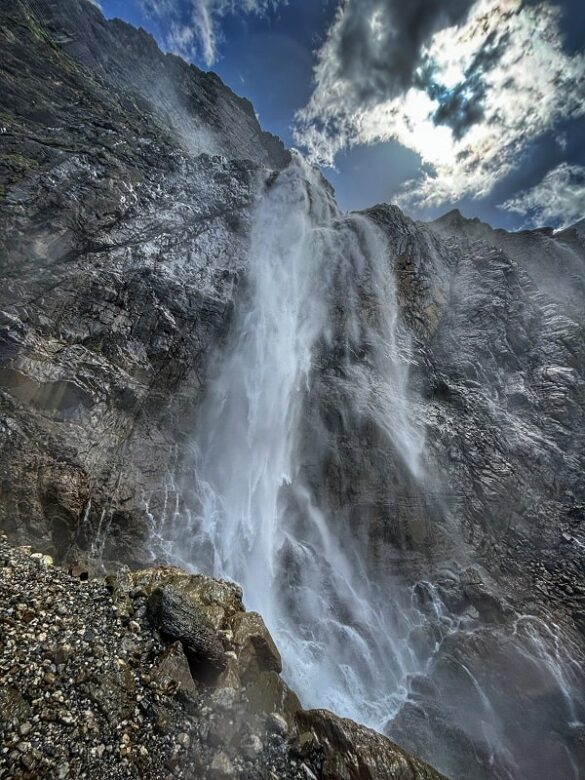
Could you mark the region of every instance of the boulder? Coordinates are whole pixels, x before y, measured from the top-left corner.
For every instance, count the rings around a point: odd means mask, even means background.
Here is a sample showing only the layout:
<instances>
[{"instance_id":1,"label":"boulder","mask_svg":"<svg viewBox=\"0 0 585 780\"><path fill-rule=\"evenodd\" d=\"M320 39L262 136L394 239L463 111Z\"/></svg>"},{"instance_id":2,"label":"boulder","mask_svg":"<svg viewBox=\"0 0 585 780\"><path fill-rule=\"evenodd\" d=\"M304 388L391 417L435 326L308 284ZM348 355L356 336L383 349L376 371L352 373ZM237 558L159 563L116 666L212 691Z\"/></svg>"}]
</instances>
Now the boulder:
<instances>
[{"instance_id":1,"label":"boulder","mask_svg":"<svg viewBox=\"0 0 585 780\"><path fill-rule=\"evenodd\" d=\"M225 669L227 661L222 643L204 611L184 593L170 586L164 586L155 589L150 595L147 602L147 613L152 624L156 628L166 637L180 642L184 649L194 675L203 680L216 677Z\"/></svg>"},{"instance_id":2,"label":"boulder","mask_svg":"<svg viewBox=\"0 0 585 780\"><path fill-rule=\"evenodd\" d=\"M261 616L255 612L243 612L236 616L233 622L233 641L237 649L238 665L241 677L245 678L263 672L273 672L280 673L282 669L282 662L280 654Z\"/></svg>"},{"instance_id":3,"label":"boulder","mask_svg":"<svg viewBox=\"0 0 585 780\"><path fill-rule=\"evenodd\" d=\"M325 710L311 710L300 712L297 718L304 744L309 744L311 734L321 748L323 759L320 776L325 780L439 780L444 777L427 764L409 755L389 739L376 732L347 719L340 718Z\"/></svg>"},{"instance_id":4,"label":"boulder","mask_svg":"<svg viewBox=\"0 0 585 780\"><path fill-rule=\"evenodd\" d=\"M154 671L153 677L165 688L176 687L187 693L196 694L197 690L190 670L189 663L182 646L181 642L177 641L170 646L160 657Z\"/></svg>"}]
</instances>

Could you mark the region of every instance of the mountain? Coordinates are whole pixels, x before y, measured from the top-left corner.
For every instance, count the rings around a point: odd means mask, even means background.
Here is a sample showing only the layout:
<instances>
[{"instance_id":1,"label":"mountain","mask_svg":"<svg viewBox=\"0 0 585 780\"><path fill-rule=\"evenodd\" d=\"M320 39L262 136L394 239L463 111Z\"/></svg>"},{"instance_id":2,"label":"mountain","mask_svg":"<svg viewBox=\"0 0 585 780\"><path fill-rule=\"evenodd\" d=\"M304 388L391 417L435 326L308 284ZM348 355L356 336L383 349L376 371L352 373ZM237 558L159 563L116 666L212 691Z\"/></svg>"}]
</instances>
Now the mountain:
<instances>
[{"instance_id":1,"label":"mountain","mask_svg":"<svg viewBox=\"0 0 585 780\"><path fill-rule=\"evenodd\" d=\"M585 218L581 220L562 231L561 230L561 235L568 237L572 231L576 231L575 232L579 238L582 238L585 231Z\"/></svg>"},{"instance_id":2,"label":"mountain","mask_svg":"<svg viewBox=\"0 0 585 780\"><path fill-rule=\"evenodd\" d=\"M550 228L510 232L500 229L495 230L476 219L465 219L457 209L441 217L430 224L433 230L446 237L454 236L463 237L471 241L480 240L500 248L505 252L528 273L532 281L546 297L552 296L558 304L570 306L572 315L579 318L582 313L585 294L585 283L583 270L585 259L581 222L563 231L555 232Z\"/></svg>"},{"instance_id":3,"label":"mountain","mask_svg":"<svg viewBox=\"0 0 585 780\"><path fill-rule=\"evenodd\" d=\"M111 554L129 560L145 558L135 537L144 533L146 485L139 474L162 477L176 440L168 425L175 418L182 426L195 405L200 383L197 375L209 341L217 340L228 319L233 282L243 261L241 240L252 196L250 188L262 165L279 168L289 158L280 143L260 129L249 103L237 97L212 74L205 74L173 56L161 54L151 37L120 22L106 22L97 8L84 0L66 3L3 3L2 156L4 317L2 386L8 388L3 465L7 490L2 512L6 526L26 538L28 526L37 542L62 554L76 545L87 550L103 512L116 511ZM26 416L11 430L8 422L27 408ZM141 522L132 522L139 507ZM173 402L172 389L182 385ZM13 477L22 468L23 480Z\"/></svg>"},{"instance_id":4,"label":"mountain","mask_svg":"<svg viewBox=\"0 0 585 780\"><path fill-rule=\"evenodd\" d=\"M294 688L306 707L328 707L374 727L451 778L580 777L583 755L585 619L585 445L585 241L581 227L508 233L454 211L428 225L411 219L384 203L358 214L342 215L324 177L259 126L252 107L216 77L161 51L148 33L104 16L89 0L5 0L0 9L0 265L3 283L0 293L0 526L8 536L6 558L23 581L37 570L8 545L29 545L69 571L88 574L92 588L76 631L86 630L100 604L99 577L116 571L123 623L106 622L104 631L121 632L134 615L127 598L140 600L137 620L148 621L142 588L127 577L168 578L167 563L242 583L245 607L260 611L284 658L283 681L274 668L256 667L250 687L263 685L260 708L283 717L285 692ZM190 718L207 765L196 770L176 760L177 776L262 777L288 761L293 777L433 777L435 772L367 729L329 715L295 713L292 733L263 733L251 766L241 759L241 743L205 731L200 705L188 698L171 704L173 740L181 717ZM204 635L218 652L243 653L232 635L241 604L217 622L213 597L205 603ZM140 647L153 635L158 654L194 641L175 628L185 608L179 597L169 630L144 622ZM219 690L198 684L216 723L233 686L246 702L248 684L227 674ZM58 571L39 578L50 588L69 588ZM147 764L120 776L155 777L158 766ZM81 759L74 759L70 776L90 776ZM261 631L254 654L274 644ZM34 634L26 633L27 657L34 658ZM145 651L136 664L161 664ZM150 575L126 574L156 564Z\"/></svg>"}]
</instances>

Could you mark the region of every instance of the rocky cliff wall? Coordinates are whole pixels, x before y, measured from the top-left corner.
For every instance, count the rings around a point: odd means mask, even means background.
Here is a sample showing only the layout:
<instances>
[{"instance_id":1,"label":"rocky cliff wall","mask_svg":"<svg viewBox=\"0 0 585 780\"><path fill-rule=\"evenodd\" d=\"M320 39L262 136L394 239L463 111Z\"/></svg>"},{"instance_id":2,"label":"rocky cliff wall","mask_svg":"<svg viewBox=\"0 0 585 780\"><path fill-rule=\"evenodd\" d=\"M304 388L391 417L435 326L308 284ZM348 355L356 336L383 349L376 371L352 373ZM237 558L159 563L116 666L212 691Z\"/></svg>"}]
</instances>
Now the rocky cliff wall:
<instances>
[{"instance_id":1,"label":"rocky cliff wall","mask_svg":"<svg viewBox=\"0 0 585 780\"><path fill-rule=\"evenodd\" d=\"M189 433L209 350L219 342L229 319L235 287L244 262L249 208L267 170L282 165L288 157L279 141L261 131L249 103L237 97L216 78L159 51L151 37L120 22L108 22L89 2L24 2L14 0L0 8L2 50L0 134L2 310L2 523L16 538L33 540L60 557L86 554L104 529L105 557L137 563L149 557L143 541L149 532L146 505L154 491L151 511L158 513L184 436Z\"/></svg>"},{"instance_id":2,"label":"rocky cliff wall","mask_svg":"<svg viewBox=\"0 0 585 780\"><path fill-rule=\"evenodd\" d=\"M159 51L151 37L118 21L108 22L87 0L7 0L0 8L0 262L3 284L0 293L0 524L14 541L31 544L63 561L138 568L164 554L164 528L196 506L190 446L211 363L229 333L235 306L245 293L252 207L290 158L278 140L262 131L248 102L235 96L220 80ZM385 235L406 337L410 400L425 440L422 471L415 475L374 417L352 408L351 372L369 370L371 345L363 335L319 344L303 421L299 461L315 497L333 510L341 532L365 538L373 572L399 574L432 612L431 592L449 609L448 621L472 620L474 629L460 647L445 643L443 690L470 686L457 660L489 653L516 675L503 649L519 615L537 615L579 664L584 648L585 455L584 244L582 229L509 234L454 214L427 225L411 221L396 208L382 204L364 213ZM443 695L422 682L395 728L397 738L426 756L434 739L419 715L432 710L431 726L465 758L453 764L454 777L481 754L483 778L491 776L490 754L462 741L456 712L434 711L428 702ZM375 292L365 271L359 304L369 322L379 317ZM546 695L535 683L516 720L527 722ZM549 753L564 772L562 739L555 731ZM340 288L335 320L343 333L345 303Z\"/></svg>"}]
</instances>

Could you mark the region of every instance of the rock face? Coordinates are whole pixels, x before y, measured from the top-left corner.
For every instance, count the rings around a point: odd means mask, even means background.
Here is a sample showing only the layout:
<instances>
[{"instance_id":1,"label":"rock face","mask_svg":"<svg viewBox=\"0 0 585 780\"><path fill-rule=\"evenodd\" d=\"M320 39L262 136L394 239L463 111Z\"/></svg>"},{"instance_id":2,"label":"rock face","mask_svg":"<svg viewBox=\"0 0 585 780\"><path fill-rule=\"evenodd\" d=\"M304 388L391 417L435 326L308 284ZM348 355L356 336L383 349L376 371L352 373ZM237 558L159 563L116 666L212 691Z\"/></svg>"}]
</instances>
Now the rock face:
<instances>
[{"instance_id":1,"label":"rock face","mask_svg":"<svg viewBox=\"0 0 585 780\"><path fill-rule=\"evenodd\" d=\"M439 327L424 351L431 370L425 375L426 395L435 411L430 436L438 450L437 458L447 465L450 485L456 485L458 494L451 497L463 508L467 534L492 569L498 561L503 574L518 569L531 570L548 596L578 615L582 601L583 541L583 483L585 419L585 340L585 243L574 229L555 234L548 230L511 234L452 213L429 225L433 233L445 238L449 252L448 305L444 306ZM581 594L576 602L571 597L570 580ZM474 432L482 430L481 442Z\"/></svg>"},{"instance_id":2,"label":"rock face","mask_svg":"<svg viewBox=\"0 0 585 780\"><path fill-rule=\"evenodd\" d=\"M321 710L313 710L299 715L300 727L308 729L299 736L298 741L301 751L305 745L322 746L324 757L322 768L322 776L331 780L375 780L375 778L395 778L399 780L410 778L418 778L431 780L436 777L435 771L422 765L402 751L388 752L386 740L380 735L349 720L331 717L331 713Z\"/></svg>"},{"instance_id":3,"label":"rock face","mask_svg":"<svg viewBox=\"0 0 585 780\"><path fill-rule=\"evenodd\" d=\"M260 130L249 102L236 97L220 80L159 51L150 35L119 22L108 22L88 0L33 3L10 0L0 8L0 39L3 52L0 107L1 291L2 523L16 538L33 540L59 557L87 555L138 564L149 559L142 542L150 532L149 517L160 517L165 491L169 500L181 440L189 431L210 346L219 343L229 321L234 288L242 267L249 209L267 166L277 169L289 159L280 142Z\"/></svg>"},{"instance_id":4,"label":"rock face","mask_svg":"<svg viewBox=\"0 0 585 780\"><path fill-rule=\"evenodd\" d=\"M3 636L0 652L0 737L3 748L0 758L0 776L27 779L42 777L95 779L107 776L121 779L185 778L258 780L269 777L296 780L312 778L366 778L373 780L440 780L440 775L379 735L326 712L304 712L276 671L280 661L269 634L256 614L244 612L239 589L232 584L167 568L155 568L101 580L80 580L53 566L49 557L9 546L3 536L0 540L0 620ZM200 677L202 663L217 669L218 648L226 662L223 675L211 682ZM194 646L198 653L190 671ZM175 643L169 634L182 634Z\"/></svg>"},{"instance_id":5,"label":"rock face","mask_svg":"<svg viewBox=\"0 0 585 780\"><path fill-rule=\"evenodd\" d=\"M37 676L7 668L5 703L10 765L35 778L44 759L64 777L113 771L121 757L129 760L126 777L160 777L191 764L196 777L266 777L267 766L279 777L414 778L434 775L377 735L322 712L301 713L296 695L281 681L281 658L259 615L243 611L237 587L165 568L143 569L157 558L164 561L175 518L195 507L190 446L203 391L231 325L235 304L245 293L251 209L290 158L278 139L260 130L250 103L234 95L219 79L158 50L152 37L119 21L107 21L89 0L4 0L0 6L0 258L0 525L11 539L90 573L128 566L139 571L111 582L113 600L101 584L85 585L6 547L6 580L8 631L23 632L23 657ZM364 538L370 574L396 573L435 622L409 636L415 654L423 643L441 647L434 678L414 677L402 712L387 729L397 741L459 778L509 777L486 747L484 726L498 719L488 711L472 739L466 731L470 711L465 689L479 697L493 682L501 693L498 711L512 713L498 736L523 746L527 777L569 777L585 760L580 716L568 718L558 695L560 658L566 656L581 688L585 638L585 242L582 222L558 234L548 229L510 234L453 212L431 224L415 223L394 207L382 204L364 213L386 236L401 317L413 337L409 354L411 402L425 435L424 479L417 479L372 417L350 406L347 367L367 370L370 345L361 333L319 345L302 423L299 463L317 503L326 504L349 539ZM107 636L95 652L90 638L75 651L59 646L56 657L34 657L33 633L59 617L57 601L72 588L78 593L82 623L65 628L98 634L103 623L124 643L122 655ZM56 679L84 676L84 653L103 660L103 682L87 678L72 724ZM28 738L29 713L38 680L49 674L46 728L36 741ZM80 729L89 741L86 754L44 753L67 728ZM524 633L532 653L544 657L551 675L544 681L510 647L510 638ZM129 738L138 749L121 754L113 733L142 700L140 726ZM533 733L542 711L552 715L542 755L535 750ZM32 623L44 587L54 590L48 618ZM359 303L370 320L378 316L365 288ZM14 602L28 576L40 590ZM84 708L96 709L99 725L82 722ZM342 327L345 318L342 288L335 314ZM97 733L105 729L112 741L103 749Z\"/></svg>"}]
</instances>

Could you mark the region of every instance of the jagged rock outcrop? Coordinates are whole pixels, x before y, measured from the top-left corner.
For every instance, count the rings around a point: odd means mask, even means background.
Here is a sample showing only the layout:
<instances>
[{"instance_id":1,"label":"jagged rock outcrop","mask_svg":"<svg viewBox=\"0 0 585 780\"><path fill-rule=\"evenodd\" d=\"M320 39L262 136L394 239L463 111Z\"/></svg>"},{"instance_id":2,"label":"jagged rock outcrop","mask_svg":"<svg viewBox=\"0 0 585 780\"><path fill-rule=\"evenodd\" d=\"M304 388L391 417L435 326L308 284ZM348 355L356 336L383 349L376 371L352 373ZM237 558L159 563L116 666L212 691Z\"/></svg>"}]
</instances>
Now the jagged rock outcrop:
<instances>
[{"instance_id":1,"label":"jagged rock outcrop","mask_svg":"<svg viewBox=\"0 0 585 780\"><path fill-rule=\"evenodd\" d=\"M0 694L0 776L30 780L41 777L138 779L173 778L220 780L275 778L293 780L357 778L371 780L440 780L441 776L427 765L411 758L386 738L327 712L305 712L278 674L280 658L259 616L243 611L240 591L235 585L169 568L156 568L99 580L81 580L54 566L47 556L11 546L0 536L0 679L2 683ZM217 666L218 648L226 662L221 676L210 680L206 671ZM161 608L160 592L167 594Z\"/></svg>"}]
</instances>

